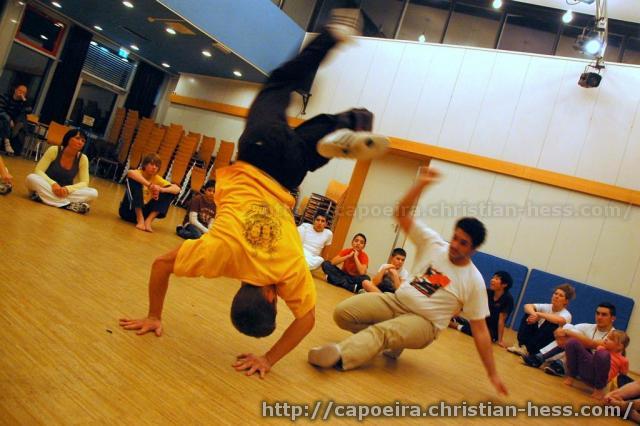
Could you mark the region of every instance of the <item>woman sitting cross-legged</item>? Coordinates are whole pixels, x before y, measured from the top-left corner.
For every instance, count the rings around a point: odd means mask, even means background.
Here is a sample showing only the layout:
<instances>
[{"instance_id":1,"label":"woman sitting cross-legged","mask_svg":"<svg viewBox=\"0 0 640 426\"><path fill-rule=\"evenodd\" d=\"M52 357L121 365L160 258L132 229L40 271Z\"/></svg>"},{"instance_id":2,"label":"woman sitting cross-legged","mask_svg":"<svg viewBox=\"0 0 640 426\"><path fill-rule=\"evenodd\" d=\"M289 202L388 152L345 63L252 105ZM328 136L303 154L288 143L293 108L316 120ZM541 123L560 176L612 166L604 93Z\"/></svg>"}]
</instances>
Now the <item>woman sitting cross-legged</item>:
<instances>
[{"instance_id":1,"label":"woman sitting cross-legged","mask_svg":"<svg viewBox=\"0 0 640 426\"><path fill-rule=\"evenodd\" d=\"M126 182L127 188L119 209L119 214L122 219L136 224L136 228L143 231L153 232L151 225L156 218L164 218L174 197L180 192L180 187L162 178L158 173L162 161L156 153L146 155L142 161L141 169L132 169L128 171Z\"/></svg>"},{"instance_id":2,"label":"woman sitting cross-legged","mask_svg":"<svg viewBox=\"0 0 640 426\"><path fill-rule=\"evenodd\" d=\"M31 194L31 199L56 207L62 207L83 214L88 212L90 207L89 203L98 196L98 190L88 187L89 181L88 157L81 152L86 142L86 134L80 129L71 129L64 135L61 145L48 148L36 166L35 173L29 174L26 179L26 185Z\"/></svg>"}]
</instances>

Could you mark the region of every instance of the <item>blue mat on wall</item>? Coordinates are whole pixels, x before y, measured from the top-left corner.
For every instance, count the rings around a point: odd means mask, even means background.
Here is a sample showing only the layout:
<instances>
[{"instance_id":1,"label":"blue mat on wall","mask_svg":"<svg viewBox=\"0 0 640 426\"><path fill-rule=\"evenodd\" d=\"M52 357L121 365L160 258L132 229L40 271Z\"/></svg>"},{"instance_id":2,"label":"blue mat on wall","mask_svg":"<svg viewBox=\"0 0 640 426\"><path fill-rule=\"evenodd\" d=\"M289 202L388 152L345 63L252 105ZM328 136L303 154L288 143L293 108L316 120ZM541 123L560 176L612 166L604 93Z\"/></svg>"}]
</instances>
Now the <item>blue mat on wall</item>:
<instances>
[{"instance_id":1,"label":"blue mat on wall","mask_svg":"<svg viewBox=\"0 0 640 426\"><path fill-rule=\"evenodd\" d=\"M629 321L634 305L633 299L590 285L565 278L539 270L533 269L528 279L522 300L517 309L513 328L517 330L524 314L523 309L524 304L531 303L550 303L554 287L564 283L570 283L576 289L576 298L569 303L569 310L572 315L572 324L595 323L595 309L600 302L610 302L616 306L616 312L615 328L623 330L627 329Z\"/></svg>"},{"instance_id":2,"label":"blue mat on wall","mask_svg":"<svg viewBox=\"0 0 640 426\"><path fill-rule=\"evenodd\" d=\"M508 272L513 277L513 283L510 292L513 297L515 306L517 306L518 300L522 291L528 271L526 266L495 256L477 251L471 259L482 275L487 287L495 272L501 270ZM511 322L516 311L507 318L506 325L511 327Z\"/></svg>"}]
</instances>

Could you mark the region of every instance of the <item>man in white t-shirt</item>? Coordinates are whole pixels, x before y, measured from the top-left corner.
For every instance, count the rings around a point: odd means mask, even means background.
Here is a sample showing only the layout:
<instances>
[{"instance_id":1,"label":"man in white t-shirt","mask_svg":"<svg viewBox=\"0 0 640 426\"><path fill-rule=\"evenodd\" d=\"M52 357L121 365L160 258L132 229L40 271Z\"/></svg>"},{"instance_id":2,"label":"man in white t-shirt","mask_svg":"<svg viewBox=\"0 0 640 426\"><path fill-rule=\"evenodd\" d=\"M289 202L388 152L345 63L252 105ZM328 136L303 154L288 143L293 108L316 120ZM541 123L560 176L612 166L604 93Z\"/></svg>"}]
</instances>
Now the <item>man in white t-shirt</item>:
<instances>
[{"instance_id":1,"label":"man in white t-shirt","mask_svg":"<svg viewBox=\"0 0 640 426\"><path fill-rule=\"evenodd\" d=\"M409 236L416 246L417 250L411 281L403 282L395 293L364 293L344 300L335 308L334 319L339 327L356 333L337 344L329 344L311 349L308 355L309 363L321 367L338 366L345 370L353 369L365 363L382 351L389 357L396 358L403 349L419 349L428 346L442 329L446 328L453 314L463 308L470 321L477 349L491 382L499 393L507 394L506 388L496 371L490 336L485 319L489 315L488 302L484 282L480 273L469 258L485 239L485 229L481 222L474 218L463 218L456 223L450 243L445 242L437 233L412 217L413 209L424 189L438 177L437 171L422 168L416 183L400 201L396 214L399 225Z\"/></svg>"},{"instance_id":2,"label":"man in white t-shirt","mask_svg":"<svg viewBox=\"0 0 640 426\"><path fill-rule=\"evenodd\" d=\"M538 353L530 354L523 357L524 363L529 366L536 368L540 367L545 361L554 358L545 369L548 374L564 376L564 365L563 356L559 356L564 352L564 345L569 338L574 337L578 339L587 349L594 349L603 343L603 339L610 331L614 329L613 325L615 320L616 310L615 306L608 302L602 302L596 307L595 318L595 324L583 323L575 325L567 324L562 328L556 329L554 333L555 340L541 349Z\"/></svg>"},{"instance_id":3,"label":"man in white t-shirt","mask_svg":"<svg viewBox=\"0 0 640 426\"><path fill-rule=\"evenodd\" d=\"M323 263L324 259L321 255L323 249L332 243L332 239L333 235L330 229L326 229L327 221L325 214L319 211L315 216L313 225L307 223L303 223L297 228L300 235L302 242L305 259L311 271L317 268Z\"/></svg>"},{"instance_id":4,"label":"man in white t-shirt","mask_svg":"<svg viewBox=\"0 0 640 426\"><path fill-rule=\"evenodd\" d=\"M554 332L557 328L561 328L566 324L570 324L572 319L571 313L567 310L568 302L575 297L575 291L570 284L561 284L555 288L551 298L551 303L545 304L525 304L524 309L525 314L522 319L519 327L517 337L518 343L506 349L510 352L521 355L534 354L554 340Z\"/></svg>"},{"instance_id":5,"label":"man in white t-shirt","mask_svg":"<svg viewBox=\"0 0 640 426\"><path fill-rule=\"evenodd\" d=\"M399 288L402 283L407 281L409 277L409 272L403 267L407 255L405 250L401 248L395 248L392 252L388 262L381 265L376 275L370 280L366 280L362 281L362 288L359 292L389 292L393 293Z\"/></svg>"}]
</instances>

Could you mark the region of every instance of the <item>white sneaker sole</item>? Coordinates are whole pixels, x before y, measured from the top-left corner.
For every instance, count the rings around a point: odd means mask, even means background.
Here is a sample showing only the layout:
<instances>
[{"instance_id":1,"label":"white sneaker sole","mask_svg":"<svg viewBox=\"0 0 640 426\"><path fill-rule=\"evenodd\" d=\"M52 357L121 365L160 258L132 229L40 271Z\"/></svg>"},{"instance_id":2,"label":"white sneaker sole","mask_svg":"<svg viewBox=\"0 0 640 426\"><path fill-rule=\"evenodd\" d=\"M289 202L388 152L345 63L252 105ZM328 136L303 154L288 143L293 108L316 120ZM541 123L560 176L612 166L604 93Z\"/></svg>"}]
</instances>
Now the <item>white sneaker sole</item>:
<instances>
[{"instance_id":1,"label":"white sneaker sole","mask_svg":"<svg viewBox=\"0 0 640 426\"><path fill-rule=\"evenodd\" d=\"M318 142L317 147L317 152L322 156L326 158L346 158L360 160L368 160L373 159L382 155L386 152L389 146L389 139L385 136L375 134L368 132L358 131L354 131L350 129L339 129L327 135Z\"/></svg>"},{"instance_id":2,"label":"white sneaker sole","mask_svg":"<svg viewBox=\"0 0 640 426\"><path fill-rule=\"evenodd\" d=\"M335 344L327 344L327 345L316 347L311 349L308 354L308 362L313 365L323 368L327 368L332 367L339 361L341 357L339 347Z\"/></svg>"}]
</instances>

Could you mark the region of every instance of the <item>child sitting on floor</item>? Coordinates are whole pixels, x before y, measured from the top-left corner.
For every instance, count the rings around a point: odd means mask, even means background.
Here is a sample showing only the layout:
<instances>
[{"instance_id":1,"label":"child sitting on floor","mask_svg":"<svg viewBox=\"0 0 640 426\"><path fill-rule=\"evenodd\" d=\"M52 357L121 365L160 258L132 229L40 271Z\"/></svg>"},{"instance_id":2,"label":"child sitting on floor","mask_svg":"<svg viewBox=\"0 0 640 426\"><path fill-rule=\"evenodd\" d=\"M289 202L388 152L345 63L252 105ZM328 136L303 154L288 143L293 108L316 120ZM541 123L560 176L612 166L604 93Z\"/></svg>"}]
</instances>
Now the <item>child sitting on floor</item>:
<instances>
[{"instance_id":1,"label":"child sitting on floor","mask_svg":"<svg viewBox=\"0 0 640 426\"><path fill-rule=\"evenodd\" d=\"M216 206L214 201L215 193L215 180L208 180L203 187L204 194L195 194L190 203L189 209L184 218L183 223L176 228L177 235L185 239L196 239L208 231L212 225L216 212Z\"/></svg>"}]
</instances>

